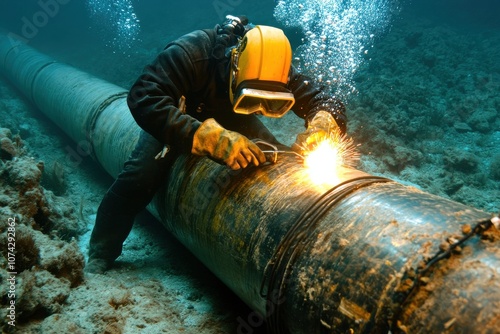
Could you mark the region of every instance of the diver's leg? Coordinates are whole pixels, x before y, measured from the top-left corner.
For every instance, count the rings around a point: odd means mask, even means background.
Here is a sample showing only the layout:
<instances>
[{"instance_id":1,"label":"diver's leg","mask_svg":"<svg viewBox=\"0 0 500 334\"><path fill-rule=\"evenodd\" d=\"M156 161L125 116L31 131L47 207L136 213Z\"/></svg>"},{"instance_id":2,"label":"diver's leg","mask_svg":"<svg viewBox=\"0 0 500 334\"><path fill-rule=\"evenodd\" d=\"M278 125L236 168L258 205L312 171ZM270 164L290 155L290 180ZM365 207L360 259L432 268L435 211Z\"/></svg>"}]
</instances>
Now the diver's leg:
<instances>
[{"instance_id":1,"label":"diver's leg","mask_svg":"<svg viewBox=\"0 0 500 334\"><path fill-rule=\"evenodd\" d=\"M136 215L147 206L167 176L168 169L173 159L169 152L165 158L155 160L155 156L164 147L161 143L142 130L139 140L133 152L125 164L122 171L105 195L98 209L94 228L91 235L89 247L89 261L86 268L86 272L102 272L109 268L117 257L121 254L123 243L130 232Z\"/></svg>"}]
</instances>

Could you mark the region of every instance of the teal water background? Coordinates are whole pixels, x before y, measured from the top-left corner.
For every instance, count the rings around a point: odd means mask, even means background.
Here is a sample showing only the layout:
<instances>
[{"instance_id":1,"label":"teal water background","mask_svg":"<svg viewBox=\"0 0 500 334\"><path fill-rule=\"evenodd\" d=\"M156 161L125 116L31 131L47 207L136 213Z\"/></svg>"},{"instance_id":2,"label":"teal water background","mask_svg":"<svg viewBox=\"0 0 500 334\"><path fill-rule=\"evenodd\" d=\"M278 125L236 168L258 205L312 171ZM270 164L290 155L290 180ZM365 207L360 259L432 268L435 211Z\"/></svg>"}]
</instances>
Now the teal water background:
<instances>
[{"instance_id":1,"label":"teal water background","mask_svg":"<svg viewBox=\"0 0 500 334\"><path fill-rule=\"evenodd\" d=\"M358 168L374 174L384 175L433 193L493 212L500 208L500 98L497 93L500 89L500 19L500 2L491 0L483 0L357 1L198 1L182 2L151 0L134 1L58 0L23 1L1 0L0 24L5 30L44 52L119 85L129 87L145 65L171 40L194 29L214 27L227 14L246 14L253 23L279 26L285 30L294 47L297 66L321 83L335 96L341 97L348 107L349 133L360 146L362 157ZM303 124L295 119L288 117L275 130L284 142L290 143ZM8 123L17 126L14 118Z\"/></svg>"}]
</instances>

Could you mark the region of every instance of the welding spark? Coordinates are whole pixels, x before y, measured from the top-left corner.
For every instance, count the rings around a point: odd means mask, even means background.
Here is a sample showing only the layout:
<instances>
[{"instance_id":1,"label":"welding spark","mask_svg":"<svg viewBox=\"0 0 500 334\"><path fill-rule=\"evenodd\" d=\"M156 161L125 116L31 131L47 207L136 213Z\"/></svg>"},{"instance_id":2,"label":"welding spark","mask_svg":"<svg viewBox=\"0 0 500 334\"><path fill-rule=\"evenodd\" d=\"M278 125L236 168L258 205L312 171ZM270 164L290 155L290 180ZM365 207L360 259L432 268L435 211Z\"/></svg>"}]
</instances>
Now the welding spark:
<instances>
[{"instance_id":1,"label":"welding spark","mask_svg":"<svg viewBox=\"0 0 500 334\"><path fill-rule=\"evenodd\" d=\"M309 177L314 184L322 186L333 186L339 183L340 167L355 167L359 159L359 154L351 138L337 132L329 134L323 138L309 151L305 153L305 165L307 168Z\"/></svg>"}]
</instances>

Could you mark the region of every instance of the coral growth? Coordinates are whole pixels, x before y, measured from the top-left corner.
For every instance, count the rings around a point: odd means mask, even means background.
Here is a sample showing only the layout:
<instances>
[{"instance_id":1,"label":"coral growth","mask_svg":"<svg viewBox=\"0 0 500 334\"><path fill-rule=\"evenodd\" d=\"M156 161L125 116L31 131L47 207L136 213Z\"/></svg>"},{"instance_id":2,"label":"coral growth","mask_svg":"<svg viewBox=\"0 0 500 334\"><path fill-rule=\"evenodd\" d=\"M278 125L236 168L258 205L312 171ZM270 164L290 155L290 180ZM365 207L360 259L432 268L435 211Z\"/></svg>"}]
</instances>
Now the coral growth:
<instances>
[{"instance_id":1,"label":"coral growth","mask_svg":"<svg viewBox=\"0 0 500 334\"><path fill-rule=\"evenodd\" d=\"M7 316L7 303L15 299L16 313L16 321L22 322L32 318L42 319L60 311L72 288L77 286L83 282L84 258L78 247L74 238L81 234L83 227L81 222L77 219L73 204L39 186L43 170L43 164L25 156L23 150L17 148L23 144L19 139L13 141L10 130L1 128L0 133L1 148L0 179L0 220L6 224L0 224L0 244L2 256L0 258L0 279L4 281L15 276L15 291L1 290L1 320L0 325L5 332L13 326L6 326ZM15 298L8 297L7 293L13 293Z\"/></svg>"},{"instance_id":2,"label":"coral growth","mask_svg":"<svg viewBox=\"0 0 500 334\"><path fill-rule=\"evenodd\" d=\"M18 155L19 148L16 147L18 140L18 136L13 137L10 129L4 128L0 128L0 159L10 160Z\"/></svg>"}]
</instances>

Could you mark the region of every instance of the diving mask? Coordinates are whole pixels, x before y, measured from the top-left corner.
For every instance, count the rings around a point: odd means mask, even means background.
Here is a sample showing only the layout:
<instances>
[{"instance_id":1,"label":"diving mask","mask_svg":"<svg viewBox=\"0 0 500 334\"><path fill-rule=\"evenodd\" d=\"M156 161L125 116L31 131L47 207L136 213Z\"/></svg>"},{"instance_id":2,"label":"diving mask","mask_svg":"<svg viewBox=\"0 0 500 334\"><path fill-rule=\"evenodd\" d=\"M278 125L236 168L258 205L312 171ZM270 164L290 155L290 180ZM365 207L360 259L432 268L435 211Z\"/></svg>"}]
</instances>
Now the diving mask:
<instances>
[{"instance_id":1,"label":"diving mask","mask_svg":"<svg viewBox=\"0 0 500 334\"><path fill-rule=\"evenodd\" d=\"M289 78L289 73L291 65L291 45L281 29L265 26L257 26L247 32L236 47L231 51L230 96L234 112L240 114L248 114L257 113L269 117L281 117L287 113L295 102L293 94L286 88Z\"/></svg>"}]
</instances>

